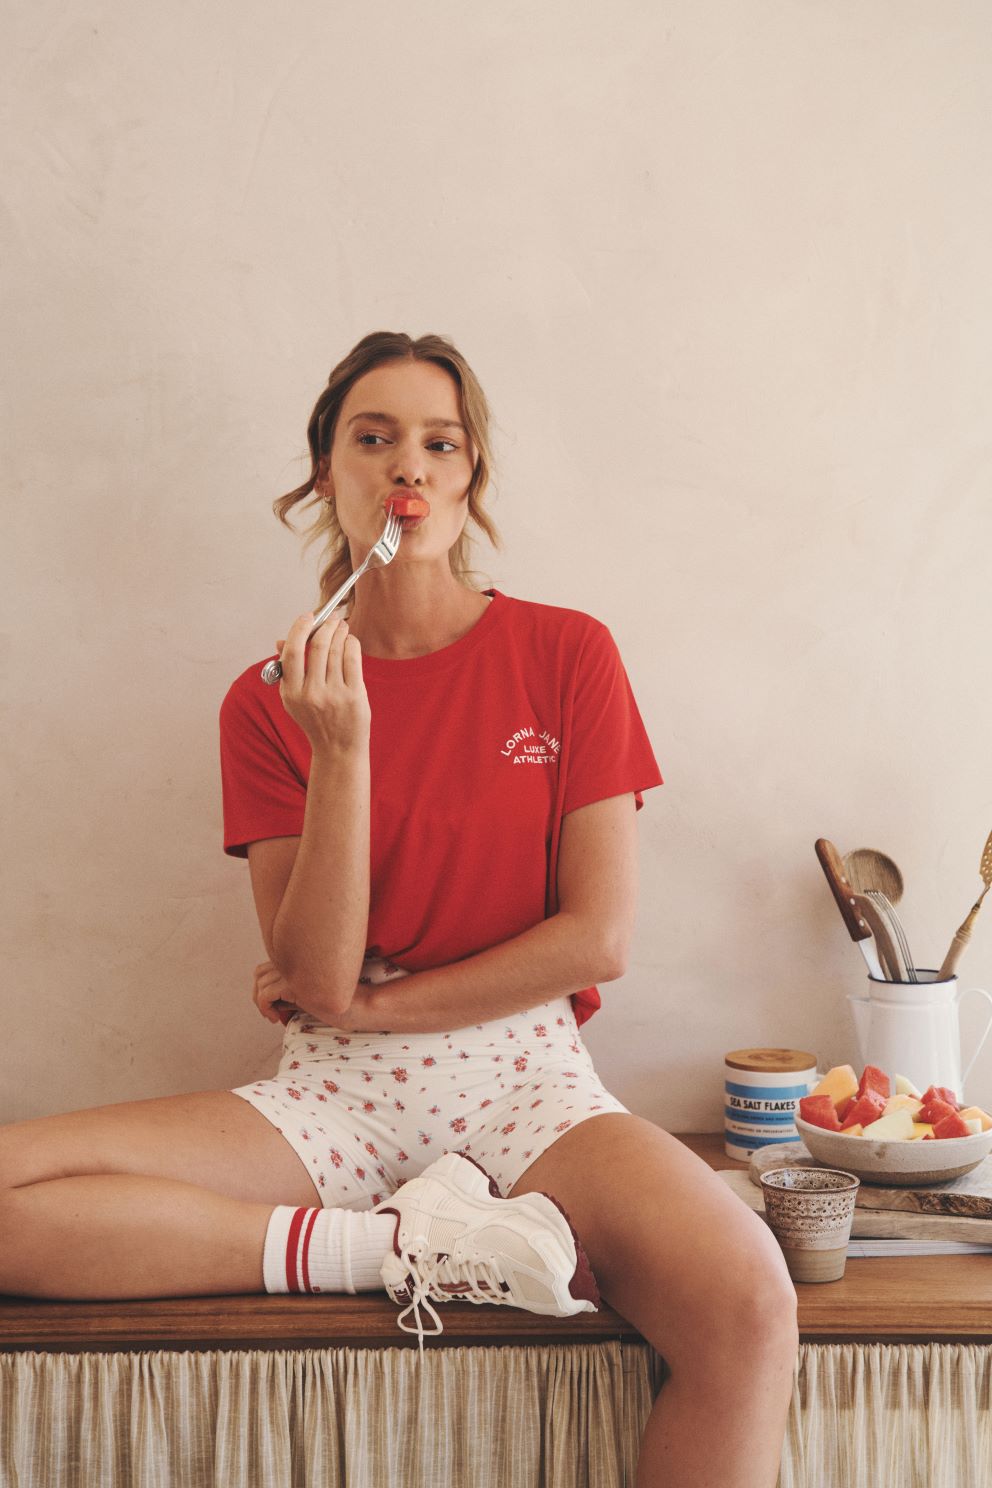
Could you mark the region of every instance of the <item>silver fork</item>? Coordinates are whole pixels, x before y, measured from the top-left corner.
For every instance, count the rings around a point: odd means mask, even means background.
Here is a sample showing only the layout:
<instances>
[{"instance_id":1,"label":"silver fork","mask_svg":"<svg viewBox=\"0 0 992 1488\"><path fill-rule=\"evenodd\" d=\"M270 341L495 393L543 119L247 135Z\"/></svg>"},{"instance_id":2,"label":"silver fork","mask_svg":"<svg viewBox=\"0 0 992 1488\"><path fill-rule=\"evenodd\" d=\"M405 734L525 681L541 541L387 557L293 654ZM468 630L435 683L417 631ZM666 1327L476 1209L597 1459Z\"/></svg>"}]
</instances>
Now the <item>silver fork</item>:
<instances>
[{"instance_id":1,"label":"silver fork","mask_svg":"<svg viewBox=\"0 0 992 1488\"><path fill-rule=\"evenodd\" d=\"M375 558L383 567L392 561L400 545L402 530L401 518L391 511L382 536L371 549L364 561L314 617L314 623L307 637L307 642L348 594ZM280 659L276 658L268 663L262 670L261 677L264 682L271 685L283 676Z\"/></svg>"},{"instance_id":2,"label":"silver fork","mask_svg":"<svg viewBox=\"0 0 992 1488\"><path fill-rule=\"evenodd\" d=\"M894 932L906 966L908 981L915 983L919 981L905 931L892 903L881 890L867 890L866 894L879 908Z\"/></svg>"}]
</instances>

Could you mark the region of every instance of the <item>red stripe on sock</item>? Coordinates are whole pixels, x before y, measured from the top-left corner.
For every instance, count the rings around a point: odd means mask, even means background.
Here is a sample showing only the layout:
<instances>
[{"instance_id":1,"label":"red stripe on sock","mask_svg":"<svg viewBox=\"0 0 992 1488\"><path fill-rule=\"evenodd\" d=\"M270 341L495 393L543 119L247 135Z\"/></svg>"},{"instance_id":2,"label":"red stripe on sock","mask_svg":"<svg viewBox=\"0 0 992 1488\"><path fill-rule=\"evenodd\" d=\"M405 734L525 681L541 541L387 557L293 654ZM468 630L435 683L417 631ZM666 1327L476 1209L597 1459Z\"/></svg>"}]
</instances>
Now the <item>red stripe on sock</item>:
<instances>
[{"instance_id":1,"label":"red stripe on sock","mask_svg":"<svg viewBox=\"0 0 992 1488\"><path fill-rule=\"evenodd\" d=\"M301 1289L297 1280L297 1269L296 1265L298 1240L304 1217L308 1212L306 1208L299 1208L295 1211L291 1221L287 1240L286 1259L286 1275L288 1292L299 1292Z\"/></svg>"},{"instance_id":2,"label":"red stripe on sock","mask_svg":"<svg viewBox=\"0 0 992 1488\"><path fill-rule=\"evenodd\" d=\"M308 1263L308 1257L311 1234L317 1217L320 1211L315 1208L310 1211L310 1216L303 1239L301 1250L301 1268L303 1280L303 1289L308 1292L312 1290L310 1283Z\"/></svg>"}]
</instances>

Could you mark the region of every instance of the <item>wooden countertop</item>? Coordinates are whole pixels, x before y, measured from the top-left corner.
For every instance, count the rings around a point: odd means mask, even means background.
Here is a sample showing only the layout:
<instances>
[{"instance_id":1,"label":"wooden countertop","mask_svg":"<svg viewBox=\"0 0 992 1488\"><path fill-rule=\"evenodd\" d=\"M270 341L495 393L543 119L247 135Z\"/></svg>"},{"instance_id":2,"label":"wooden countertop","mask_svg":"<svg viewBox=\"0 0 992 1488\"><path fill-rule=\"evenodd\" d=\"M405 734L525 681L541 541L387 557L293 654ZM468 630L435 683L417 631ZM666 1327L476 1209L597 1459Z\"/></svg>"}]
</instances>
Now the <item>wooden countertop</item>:
<instances>
[{"instance_id":1,"label":"wooden countertop","mask_svg":"<svg viewBox=\"0 0 992 1488\"><path fill-rule=\"evenodd\" d=\"M247 1295L108 1302L63 1302L0 1296L0 1352L31 1350L62 1352L142 1350L417 1346L417 1338L396 1328L397 1307L382 1292L356 1295L320 1296ZM976 1255L849 1258L843 1279L826 1284L796 1284L801 1339L805 1342L885 1342L992 1341L992 1257ZM425 1339L425 1346L592 1342L618 1338L635 1341L641 1336L609 1307L576 1319L548 1319L520 1310L447 1303L441 1314L444 1330L437 1343ZM725 1156L722 1133L677 1134L715 1169L747 1167Z\"/></svg>"},{"instance_id":2,"label":"wooden countertop","mask_svg":"<svg viewBox=\"0 0 992 1488\"><path fill-rule=\"evenodd\" d=\"M992 1256L979 1254L879 1257L848 1258L843 1278L832 1283L796 1283L801 1338L807 1342L873 1341L880 1342L992 1341ZM716 1169L747 1169L747 1164L725 1156L723 1133L678 1134L681 1140Z\"/></svg>"}]
</instances>

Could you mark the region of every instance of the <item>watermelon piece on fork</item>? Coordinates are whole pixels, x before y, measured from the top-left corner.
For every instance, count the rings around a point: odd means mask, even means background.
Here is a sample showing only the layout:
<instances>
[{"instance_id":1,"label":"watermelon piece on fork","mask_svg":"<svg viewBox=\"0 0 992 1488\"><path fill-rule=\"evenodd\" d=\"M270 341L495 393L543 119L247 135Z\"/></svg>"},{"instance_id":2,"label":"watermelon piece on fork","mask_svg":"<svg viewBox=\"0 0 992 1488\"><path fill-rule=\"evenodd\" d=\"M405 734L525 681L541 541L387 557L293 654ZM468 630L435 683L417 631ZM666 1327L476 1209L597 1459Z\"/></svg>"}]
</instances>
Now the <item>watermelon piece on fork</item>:
<instances>
[{"instance_id":1,"label":"watermelon piece on fork","mask_svg":"<svg viewBox=\"0 0 992 1488\"><path fill-rule=\"evenodd\" d=\"M387 516L392 512L400 518L405 529L408 524L415 524L430 514L430 505L426 498L414 495L404 496L388 496L383 503Z\"/></svg>"}]
</instances>

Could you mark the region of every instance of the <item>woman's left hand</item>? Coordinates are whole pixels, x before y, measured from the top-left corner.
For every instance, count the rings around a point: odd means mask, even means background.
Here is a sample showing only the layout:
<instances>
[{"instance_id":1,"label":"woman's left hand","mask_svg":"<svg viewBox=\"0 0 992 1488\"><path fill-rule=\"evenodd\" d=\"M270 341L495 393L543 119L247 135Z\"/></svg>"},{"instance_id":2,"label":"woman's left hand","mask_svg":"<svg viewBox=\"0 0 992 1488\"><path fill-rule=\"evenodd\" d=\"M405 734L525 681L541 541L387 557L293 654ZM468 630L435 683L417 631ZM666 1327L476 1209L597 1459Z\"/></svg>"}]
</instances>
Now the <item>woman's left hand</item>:
<instances>
[{"instance_id":1,"label":"woman's left hand","mask_svg":"<svg viewBox=\"0 0 992 1488\"><path fill-rule=\"evenodd\" d=\"M255 966L253 999L261 1014L269 1021L287 1024L296 1012L306 1011L292 1001L290 987L273 962L267 961ZM373 987L360 984L356 987L349 1009L334 1016L332 1027L345 1032L372 1031L369 1027L370 1008L369 1003Z\"/></svg>"},{"instance_id":2,"label":"woman's left hand","mask_svg":"<svg viewBox=\"0 0 992 1488\"><path fill-rule=\"evenodd\" d=\"M261 1014L270 1022L279 1022L285 1025L294 1014L300 1010L291 998L289 986L273 962L267 961L256 966L254 976L253 999Z\"/></svg>"}]
</instances>

